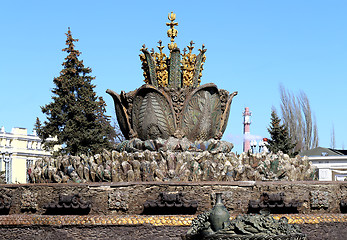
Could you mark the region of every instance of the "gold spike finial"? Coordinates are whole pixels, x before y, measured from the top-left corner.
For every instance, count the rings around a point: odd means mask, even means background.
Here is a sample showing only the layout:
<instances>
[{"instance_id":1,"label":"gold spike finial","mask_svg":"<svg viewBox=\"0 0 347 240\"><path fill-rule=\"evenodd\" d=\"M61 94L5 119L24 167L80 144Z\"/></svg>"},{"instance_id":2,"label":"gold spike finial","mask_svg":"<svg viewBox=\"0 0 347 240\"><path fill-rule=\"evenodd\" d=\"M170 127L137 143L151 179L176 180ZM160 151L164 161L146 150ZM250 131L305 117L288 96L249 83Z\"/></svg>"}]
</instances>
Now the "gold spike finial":
<instances>
[{"instance_id":1,"label":"gold spike finial","mask_svg":"<svg viewBox=\"0 0 347 240\"><path fill-rule=\"evenodd\" d=\"M176 22L174 22L176 18L176 13L175 15L172 11L170 15L170 13L168 14L168 18L171 22L170 23L166 23L167 26L170 26L170 28L167 32L168 37L171 38L171 43L167 45L171 52L174 48L177 48L177 44L175 43L174 42L174 38L177 37L178 30L173 27L178 26L178 23Z\"/></svg>"},{"instance_id":2,"label":"gold spike finial","mask_svg":"<svg viewBox=\"0 0 347 240\"><path fill-rule=\"evenodd\" d=\"M158 46L159 52L155 52L153 48L148 52L147 46L143 45L141 49L140 60L142 61L142 65L144 80L147 84L151 84L152 80L151 78L155 78L158 87L169 87L169 74L170 66L173 66L173 69L181 69L181 87L196 87L200 85L200 79L202 75L203 65L206 58L205 54L206 50L204 45L201 47L199 55L193 54L194 44L195 44L192 40L187 47L182 50L181 57L177 58L180 61L176 61L177 53L174 55L176 56L174 60L171 59L172 50L177 49L177 45L174 41L177 36L178 31L174 27L179 25L176 21L176 14L172 12L168 14L169 23L165 24L171 28L166 32L171 41L168 45L171 54L168 56L163 52L164 46L163 42L159 39Z\"/></svg>"}]
</instances>

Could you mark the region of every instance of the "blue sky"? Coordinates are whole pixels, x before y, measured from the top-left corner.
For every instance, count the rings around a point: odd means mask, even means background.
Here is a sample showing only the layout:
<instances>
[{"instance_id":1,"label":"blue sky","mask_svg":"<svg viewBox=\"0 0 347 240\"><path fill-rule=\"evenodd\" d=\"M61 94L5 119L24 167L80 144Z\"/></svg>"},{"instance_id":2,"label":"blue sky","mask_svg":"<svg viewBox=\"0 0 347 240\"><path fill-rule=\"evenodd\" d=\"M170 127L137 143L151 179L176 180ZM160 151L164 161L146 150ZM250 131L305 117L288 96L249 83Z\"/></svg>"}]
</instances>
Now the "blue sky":
<instances>
[{"instance_id":1,"label":"blue sky","mask_svg":"<svg viewBox=\"0 0 347 240\"><path fill-rule=\"evenodd\" d=\"M40 107L50 102L53 85L53 78L59 76L65 56L61 49L65 47L66 33L69 26L74 37L79 39L76 48L82 52L80 59L84 60L84 65L92 68L98 95L103 97L108 105L107 110L108 115L114 116L113 101L104 91L109 88L117 92L133 90L143 84L141 65L139 58L140 48L145 43L148 48L156 47L159 39L166 45L169 41L166 35L167 14L172 11L176 13L178 36L175 41L182 50L192 39L196 44L195 52L204 43L207 49L202 80L202 84L213 82L220 88L240 93L233 100L228 126L223 139L234 142L236 152L242 151L242 112L245 107L249 107L253 114L251 128L251 134L268 138L267 128L269 124L272 105L279 110L280 99L279 88L281 83L289 90L297 93L301 90L306 93L310 101L312 110L316 116L321 147L330 147L331 128L334 124L337 148L347 147L347 110L346 106L347 52L347 1L294 0L282 1L275 0L203 1L105 1L60 1L2 1L0 11L1 47L0 70L0 126L4 126L6 131L10 131L12 127L26 127L31 132L37 116L43 119Z\"/></svg>"}]
</instances>

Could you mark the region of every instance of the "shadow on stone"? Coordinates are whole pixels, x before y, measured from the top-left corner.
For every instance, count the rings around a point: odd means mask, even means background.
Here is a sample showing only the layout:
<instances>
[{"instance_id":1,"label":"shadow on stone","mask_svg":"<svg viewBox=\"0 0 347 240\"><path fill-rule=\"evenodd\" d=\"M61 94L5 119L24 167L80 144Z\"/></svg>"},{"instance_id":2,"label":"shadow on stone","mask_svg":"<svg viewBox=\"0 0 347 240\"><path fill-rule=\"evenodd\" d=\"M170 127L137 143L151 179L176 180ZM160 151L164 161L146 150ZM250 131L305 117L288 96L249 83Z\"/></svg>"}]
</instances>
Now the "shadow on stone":
<instances>
[{"instance_id":1,"label":"shadow on stone","mask_svg":"<svg viewBox=\"0 0 347 240\"><path fill-rule=\"evenodd\" d=\"M198 205L198 202L195 200L188 200L183 197L183 193L167 193L161 192L156 200L147 200L144 205L143 215L179 215L177 214L184 215L192 215L196 213Z\"/></svg>"},{"instance_id":2,"label":"shadow on stone","mask_svg":"<svg viewBox=\"0 0 347 240\"><path fill-rule=\"evenodd\" d=\"M343 200L341 200L340 203L340 209L341 213L347 213L347 201Z\"/></svg>"},{"instance_id":3,"label":"shadow on stone","mask_svg":"<svg viewBox=\"0 0 347 240\"><path fill-rule=\"evenodd\" d=\"M59 195L59 201L57 202L52 202L44 206L46 210L45 215L86 215L90 212L91 208L91 203L88 201L84 201L79 194L71 194L69 195Z\"/></svg>"},{"instance_id":4,"label":"shadow on stone","mask_svg":"<svg viewBox=\"0 0 347 240\"><path fill-rule=\"evenodd\" d=\"M279 193L271 194L265 192L263 193L262 193L259 200L250 200L249 202L248 209L248 213L260 213L260 211L265 210L266 210L273 214L294 214L299 212L298 208L303 204L297 200L293 199L292 198L289 202L285 200L285 195L283 192Z\"/></svg>"},{"instance_id":5,"label":"shadow on stone","mask_svg":"<svg viewBox=\"0 0 347 240\"><path fill-rule=\"evenodd\" d=\"M5 194L1 195L0 196L0 215L5 215L9 214L10 209L12 201L10 197L5 195Z\"/></svg>"}]
</instances>

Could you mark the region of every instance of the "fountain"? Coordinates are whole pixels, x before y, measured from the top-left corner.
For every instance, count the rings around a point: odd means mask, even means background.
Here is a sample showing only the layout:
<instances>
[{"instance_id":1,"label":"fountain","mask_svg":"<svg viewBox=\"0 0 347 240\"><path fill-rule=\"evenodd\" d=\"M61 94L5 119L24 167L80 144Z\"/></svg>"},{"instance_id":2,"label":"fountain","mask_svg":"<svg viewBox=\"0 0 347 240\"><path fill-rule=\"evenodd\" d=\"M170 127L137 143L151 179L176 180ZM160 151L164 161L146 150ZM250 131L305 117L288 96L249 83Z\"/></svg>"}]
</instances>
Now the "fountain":
<instances>
[{"instance_id":1,"label":"fountain","mask_svg":"<svg viewBox=\"0 0 347 240\"><path fill-rule=\"evenodd\" d=\"M219 89L212 83L200 85L206 49L202 45L198 55L192 53L194 42L190 41L189 52L185 48L182 55L174 40L177 35L177 31L174 27L178 25L175 21L176 15L172 12L168 17L171 22L166 24L171 27L167 33L172 40L168 47L170 53L168 57L163 51L162 41L159 40L158 53L152 49L150 53L143 44L141 58L145 84L138 89L127 93L122 91L120 95L110 89L106 90L113 98L118 122L121 130L127 141L121 145L127 148L134 148L140 150L147 148L155 151L155 143L169 147L170 150L186 150L192 147L198 148L205 141L215 144L215 140L221 139L227 125L231 105L233 97L237 95L237 92L230 93L224 89ZM170 149L171 145L177 148L177 144L186 149Z\"/></svg>"},{"instance_id":2,"label":"fountain","mask_svg":"<svg viewBox=\"0 0 347 240\"><path fill-rule=\"evenodd\" d=\"M282 153L242 153L238 155L232 152L233 144L220 139L226 128L233 98L238 92L229 93L212 83L200 85L206 50L203 44L197 55L193 53L194 47L193 41L181 52L174 40L177 36L175 14L171 13L167 24L170 28L167 33L170 39L168 57L164 52L162 41L158 42L159 53L142 46L140 57L145 84L133 91L117 93L111 90L107 90L113 99L119 126L126 140L116 145L112 151L106 150L93 156L62 156L37 160L29 171L31 184L0 185L0 200L1 206L0 227L3 237L12 238L31 239L38 235L40 239L64 238L95 239L105 238L134 239L291 239L306 239L292 223L299 223L309 239L321 239L324 233L333 236L344 231L347 220L346 209L347 183L321 182L315 181L315 170L306 157L291 157ZM210 209L215 201L215 207Z\"/></svg>"}]
</instances>

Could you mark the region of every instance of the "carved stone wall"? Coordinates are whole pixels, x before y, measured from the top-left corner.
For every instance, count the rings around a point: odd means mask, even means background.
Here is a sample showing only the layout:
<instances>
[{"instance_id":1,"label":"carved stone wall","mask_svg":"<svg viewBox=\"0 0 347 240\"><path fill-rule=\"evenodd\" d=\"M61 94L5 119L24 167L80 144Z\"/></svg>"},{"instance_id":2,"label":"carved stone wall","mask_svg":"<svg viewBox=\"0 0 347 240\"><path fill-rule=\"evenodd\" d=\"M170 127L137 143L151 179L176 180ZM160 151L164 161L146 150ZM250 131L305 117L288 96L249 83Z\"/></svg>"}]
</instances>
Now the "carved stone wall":
<instances>
[{"instance_id":1,"label":"carved stone wall","mask_svg":"<svg viewBox=\"0 0 347 240\"><path fill-rule=\"evenodd\" d=\"M25 240L38 239L80 239L97 240L102 239L143 240L153 239L154 240L160 239L181 240L181 235L185 234L189 228L188 226L162 226L140 225L135 227L133 226L123 226L101 225L89 227L87 226L82 227L80 226L68 225L70 226L38 226L30 227L26 226L2 227L0 225L0 238L5 239L21 239ZM346 223L326 223L322 224L304 224L300 225L303 232L307 235L308 239L313 240L331 239L338 240L344 240L347 233Z\"/></svg>"},{"instance_id":2,"label":"carved stone wall","mask_svg":"<svg viewBox=\"0 0 347 240\"><path fill-rule=\"evenodd\" d=\"M128 199L129 197L127 192L118 190L115 190L109 193L108 201L108 205L110 210L119 210L124 211L124 212L128 210Z\"/></svg>"},{"instance_id":3,"label":"carved stone wall","mask_svg":"<svg viewBox=\"0 0 347 240\"><path fill-rule=\"evenodd\" d=\"M341 213L340 205L342 197L346 195L346 182L318 182L314 181L292 182L256 182L252 181L244 182L212 182L206 181L204 182L131 182L109 183L91 183L45 184L28 184L0 185L0 193L5 193L11 200L11 206L8 214L30 214L34 213L40 215L46 212L44 207L48 204L57 202L60 195L79 194L82 200L87 201L91 204L90 215L104 215L115 214L119 215L136 214L142 214L144 210L144 203L150 200L154 201L158 199L159 193L181 193L185 200L191 202L198 201L198 206L196 210L196 214L201 213L211 208L214 202L214 194L218 192L222 192L225 205L230 212L236 214L243 213L247 213L250 199L259 199L262 193L277 194L285 192L285 198L290 200L294 199L301 202L302 206L298 207L298 213ZM322 191L328 193L323 196L329 204L325 208L316 209L315 205L311 206L311 191ZM35 197L32 206L27 201L27 196ZM22 211L29 208L36 208L36 211Z\"/></svg>"},{"instance_id":4,"label":"carved stone wall","mask_svg":"<svg viewBox=\"0 0 347 240\"><path fill-rule=\"evenodd\" d=\"M311 191L310 194L311 208L318 209L327 209L329 206L329 193L325 191L319 190L313 190L315 191Z\"/></svg>"},{"instance_id":5,"label":"carved stone wall","mask_svg":"<svg viewBox=\"0 0 347 240\"><path fill-rule=\"evenodd\" d=\"M38 193L37 192L33 192L27 189L25 189L22 194L21 201L21 211L26 212L30 211L31 212L36 212L38 209L38 205L37 201L38 197Z\"/></svg>"}]
</instances>

